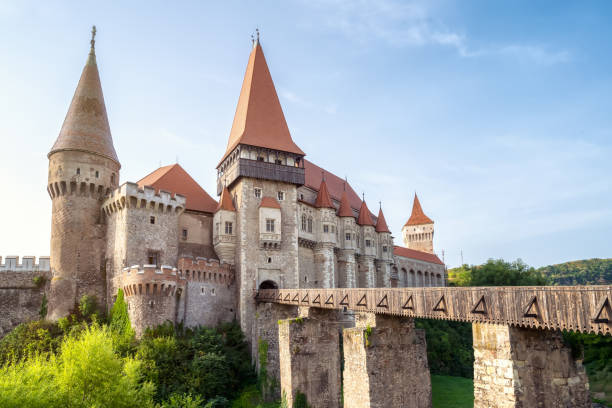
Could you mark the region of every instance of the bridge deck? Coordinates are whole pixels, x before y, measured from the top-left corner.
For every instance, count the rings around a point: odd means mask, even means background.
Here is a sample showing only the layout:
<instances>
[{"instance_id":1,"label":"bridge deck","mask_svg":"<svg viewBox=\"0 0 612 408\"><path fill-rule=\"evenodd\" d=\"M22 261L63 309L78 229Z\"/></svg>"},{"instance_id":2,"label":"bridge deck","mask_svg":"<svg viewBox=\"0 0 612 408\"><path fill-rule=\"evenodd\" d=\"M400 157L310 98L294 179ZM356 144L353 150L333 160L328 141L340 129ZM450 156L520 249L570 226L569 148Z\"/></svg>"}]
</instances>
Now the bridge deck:
<instances>
[{"instance_id":1,"label":"bridge deck","mask_svg":"<svg viewBox=\"0 0 612 408\"><path fill-rule=\"evenodd\" d=\"M562 287L461 287L346 289L268 289L258 291L256 299L260 302L267 302L332 309L339 309L414 317L497 324L534 328L566 330L587 333L611 334L612 330L612 286L572 286Z\"/></svg>"}]
</instances>

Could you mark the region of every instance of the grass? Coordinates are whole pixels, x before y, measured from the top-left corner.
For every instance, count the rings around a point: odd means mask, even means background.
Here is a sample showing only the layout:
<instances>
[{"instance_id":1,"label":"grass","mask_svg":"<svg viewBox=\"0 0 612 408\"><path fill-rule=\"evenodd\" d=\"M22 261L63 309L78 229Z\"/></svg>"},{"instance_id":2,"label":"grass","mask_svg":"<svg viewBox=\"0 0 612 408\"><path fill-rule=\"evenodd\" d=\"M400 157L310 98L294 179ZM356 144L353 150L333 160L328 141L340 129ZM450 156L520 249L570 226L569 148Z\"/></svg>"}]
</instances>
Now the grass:
<instances>
[{"instance_id":1,"label":"grass","mask_svg":"<svg viewBox=\"0 0 612 408\"><path fill-rule=\"evenodd\" d=\"M473 408L474 404L473 389L473 380L468 378L437 375L431 375L432 390L433 408Z\"/></svg>"}]
</instances>

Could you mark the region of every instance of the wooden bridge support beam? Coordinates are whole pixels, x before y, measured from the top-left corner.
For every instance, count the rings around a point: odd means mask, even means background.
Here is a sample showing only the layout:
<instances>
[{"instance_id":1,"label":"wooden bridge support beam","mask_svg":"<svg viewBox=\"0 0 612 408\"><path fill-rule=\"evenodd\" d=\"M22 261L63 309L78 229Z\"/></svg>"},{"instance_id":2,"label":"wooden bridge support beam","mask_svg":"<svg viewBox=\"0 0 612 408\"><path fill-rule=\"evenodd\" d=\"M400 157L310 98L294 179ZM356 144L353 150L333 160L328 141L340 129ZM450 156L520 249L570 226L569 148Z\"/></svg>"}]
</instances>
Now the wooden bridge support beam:
<instances>
[{"instance_id":1,"label":"wooden bridge support beam","mask_svg":"<svg viewBox=\"0 0 612 408\"><path fill-rule=\"evenodd\" d=\"M258 303L256 311L256 321L254 327L254 338L252 342L252 356L254 356L256 366L262 387L261 391L265 399L270 401L277 400L281 397L280 388L279 333L279 321L298 315L298 307L273 303Z\"/></svg>"},{"instance_id":2,"label":"wooden bridge support beam","mask_svg":"<svg viewBox=\"0 0 612 408\"><path fill-rule=\"evenodd\" d=\"M343 330L344 365L343 378L344 408L393 408L397 407L428 408L432 406L430 377L427 359L425 333L421 330L415 329L413 319L380 315L369 313L358 313L356 317L356 327Z\"/></svg>"},{"instance_id":3,"label":"wooden bridge support beam","mask_svg":"<svg viewBox=\"0 0 612 408\"><path fill-rule=\"evenodd\" d=\"M561 333L557 331L520 328L503 325L473 323L474 371L474 408L504 408L559 407L586 408L591 406L587 376L581 360L575 360L572 356L571 349L563 343Z\"/></svg>"},{"instance_id":4,"label":"wooden bridge support beam","mask_svg":"<svg viewBox=\"0 0 612 408\"><path fill-rule=\"evenodd\" d=\"M279 340L280 362L281 388L282 397L286 400L287 406L292 407L299 394L303 394L309 407L316 408L340 407L341 401L341 392L340 319L340 311L304 307L300 309L299 317L279 321Z\"/></svg>"}]
</instances>

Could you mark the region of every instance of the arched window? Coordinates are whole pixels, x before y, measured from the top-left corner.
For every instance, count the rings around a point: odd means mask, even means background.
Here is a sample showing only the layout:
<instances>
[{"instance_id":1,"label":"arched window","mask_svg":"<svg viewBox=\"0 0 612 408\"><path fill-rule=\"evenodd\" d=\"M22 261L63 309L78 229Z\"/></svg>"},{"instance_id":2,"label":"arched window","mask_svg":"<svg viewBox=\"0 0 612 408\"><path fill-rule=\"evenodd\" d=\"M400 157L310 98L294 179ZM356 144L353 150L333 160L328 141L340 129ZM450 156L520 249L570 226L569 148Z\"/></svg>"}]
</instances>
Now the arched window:
<instances>
[{"instance_id":1,"label":"arched window","mask_svg":"<svg viewBox=\"0 0 612 408\"><path fill-rule=\"evenodd\" d=\"M421 271L419 271L421 270L417 271L417 286L419 287L423 287L424 285L423 279L423 275Z\"/></svg>"},{"instance_id":2,"label":"arched window","mask_svg":"<svg viewBox=\"0 0 612 408\"><path fill-rule=\"evenodd\" d=\"M313 231L313 221L312 217L309 217L307 221L307 229L309 233L312 233Z\"/></svg>"},{"instance_id":3,"label":"arched window","mask_svg":"<svg viewBox=\"0 0 612 408\"><path fill-rule=\"evenodd\" d=\"M306 231L307 227L307 218L305 214L303 214L301 220L301 227L302 231Z\"/></svg>"},{"instance_id":4,"label":"arched window","mask_svg":"<svg viewBox=\"0 0 612 408\"><path fill-rule=\"evenodd\" d=\"M278 289L278 287L277 283L271 280L265 280L259 285L259 289Z\"/></svg>"},{"instance_id":5,"label":"arched window","mask_svg":"<svg viewBox=\"0 0 612 408\"><path fill-rule=\"evenodd\" d=\"M408 285L408 275L406 269L402 268L401 271L401 286L403 287L407 287Z\"/></svg>"},{"instance_id":6,"label":"arched window","mask_svg":"<svg viewBox=\"0 0 612 408\"><path fill-rule=\"evenodd\" d=\"M416 286L415 273L415 272L412 268L410 271L410 287L414 287Z\"/></svg>"}]
</instances>

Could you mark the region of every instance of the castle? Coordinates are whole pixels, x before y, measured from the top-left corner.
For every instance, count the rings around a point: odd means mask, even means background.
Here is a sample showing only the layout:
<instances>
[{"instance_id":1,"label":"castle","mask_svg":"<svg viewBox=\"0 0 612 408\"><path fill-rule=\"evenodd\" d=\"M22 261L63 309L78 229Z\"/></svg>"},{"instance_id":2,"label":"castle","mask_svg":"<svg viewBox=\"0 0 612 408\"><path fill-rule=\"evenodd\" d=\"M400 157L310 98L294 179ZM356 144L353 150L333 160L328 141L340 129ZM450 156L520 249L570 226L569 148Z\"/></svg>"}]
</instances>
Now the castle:
<instances>
[{"instance_id":1,"label":"castle","mask_svg":"<svg viewBox=\"0 0 612 408\"><path fill-rule=\"evenodd\" d=\"M254 40L225 154L216 166L218 203L178 164L161 167L137 182L120 182L120 161L114 148L95 56L95 44L93 36L89 55L57 140L50 150L47 190L52 201L50 266L28 271L50 278L46 287L29 294L25 305L23 293L17 291L0 303L1 315L20 308L32 311L0 323L0 334L25 319L34 317L43 291L48 297L48 318L57 319L68 314L83 295L92 295L110 308L120 288L124 291L132 323L139 335L147 327L168 321L181 322L187 326L206 325L237 319L245 333L251 333L255 308L255 292L260 288L325 288L445 286L445 267L433 250L434 222L426 216L415 193L412 214L402 229L403 246L395 246L381 207L375 216L349 183L309 161L291 136L258 38ZM0 294L7 294L18 271L18 259L11 257L0 268Z\"/></svg>"}]
</instances>

